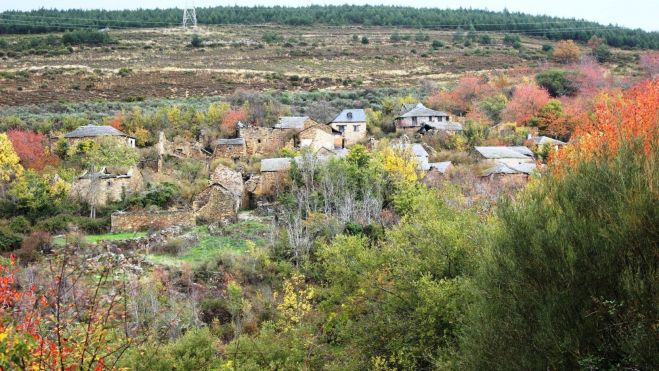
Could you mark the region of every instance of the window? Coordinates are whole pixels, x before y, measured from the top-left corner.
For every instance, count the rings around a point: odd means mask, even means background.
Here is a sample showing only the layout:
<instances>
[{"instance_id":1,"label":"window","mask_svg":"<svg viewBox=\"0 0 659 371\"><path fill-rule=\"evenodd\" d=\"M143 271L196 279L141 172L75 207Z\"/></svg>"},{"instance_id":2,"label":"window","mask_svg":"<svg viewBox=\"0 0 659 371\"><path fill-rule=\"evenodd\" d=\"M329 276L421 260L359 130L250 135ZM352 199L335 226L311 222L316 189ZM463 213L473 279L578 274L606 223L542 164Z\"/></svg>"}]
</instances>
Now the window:
<instances>
[{"instance_id":1,"label":"window","mask_svg":"<svg viewBox=\"0 0 659 371\"><path fill-rule=\"evenodd\" d=\"M413 125L417 125L417 117L412 117L412 121Z\"/></svg>"},{"instance_id":2,"label":"window","mask_svg":"<svg viewBox=\"0 0 659 371\"><path fill-rule=\"evenodd\" d=\"M344 133L345 131L346 125L338 125L337 127L339 132Z\"/></svg>"},{"instance_id":3,"label":"window","mask_svg":"<svg viewBox=\"0 0 659 371\"><path fill-rule=\"evenodd\" d=\"M359 130L359 125L353 125L354 127L354 132L358 132Z\"/></svg>"},{"instance_id":4,"label":"window","mask_svg":"<svg viewBox=\"0 0 659 371\"><path fill-rule=\"evenodd\" d=\"M347 118L350 120L352 120L353 116L352 112L348 112L347 114Z\"/></svg>"},{"instance_id":5,"label":"window","mask_svg":"<svg viewBox=\"0 0 659 371\"><path fill-rule=\"evenodd\" d=\"M434 117L432 116L430 116L429 119L430 122L433 122L434 121Z\"/></svg>"}]
</instances>

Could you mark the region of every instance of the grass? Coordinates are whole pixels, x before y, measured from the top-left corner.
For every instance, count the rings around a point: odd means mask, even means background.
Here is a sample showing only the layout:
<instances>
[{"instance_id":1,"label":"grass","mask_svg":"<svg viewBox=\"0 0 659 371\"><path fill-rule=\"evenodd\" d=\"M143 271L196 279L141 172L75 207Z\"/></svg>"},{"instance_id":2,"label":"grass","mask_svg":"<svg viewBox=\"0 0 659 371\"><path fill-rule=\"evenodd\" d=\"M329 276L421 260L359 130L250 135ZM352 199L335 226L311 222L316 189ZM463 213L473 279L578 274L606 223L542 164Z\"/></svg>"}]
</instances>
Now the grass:
<instances>
[{"instance_id":1,"label":"grass","mask_svg":"<svg viewBox=\"0 0 659 371\"><path fill-rule=\"evenodd\" d=\"M91 244L95 244L101 241L114 241L125 240L134 238L138 238L146 236L146 232L131 232L129 233L114 233L95 235L88 235L84 237L85 241ZM53 237L52 243L57 246L63 246L66 241L64 236Z\"/></svg>"},{"instance_id":2,"label":"grass","mask_svg":"<svg viewBox=\"0 0 659 371\"><path fill-rule=\"evenodd\" d=\"M158 264L172 266L179 266L183 264L189 264L193 266L197 266L205 262L215 260L223 254L227 252L241 253L247 250L248 240L254 243L258 246L265 246L268 242L266 237L269 232L269 226L260 222L251 220L246 220L225 227L223 235L219 236L214 236L209 233L207 226L200 226L193 229L192 233L196 234L199 240L198 243L178 256L167 255L163 254L151 254L146 256L146 260L154 264Z\"/></svg>"}]
</instances>

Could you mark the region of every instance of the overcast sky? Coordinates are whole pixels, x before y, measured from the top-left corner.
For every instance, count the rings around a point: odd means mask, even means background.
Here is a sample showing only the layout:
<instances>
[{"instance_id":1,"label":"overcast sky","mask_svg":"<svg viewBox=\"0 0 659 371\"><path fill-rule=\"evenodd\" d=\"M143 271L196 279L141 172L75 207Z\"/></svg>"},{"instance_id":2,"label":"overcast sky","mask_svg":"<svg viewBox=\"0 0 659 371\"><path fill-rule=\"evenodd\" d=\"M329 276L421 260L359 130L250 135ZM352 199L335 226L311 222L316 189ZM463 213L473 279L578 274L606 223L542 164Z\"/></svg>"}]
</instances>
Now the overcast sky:
<instances>
[{"instance_id":1,"label":"overcast sky","mask_svg":"<svg viewBox=\"0 0 659 371\"><path fill-rule=\"evenodd\" d=\"M526 0L412 0L391 0L361 1L339 0L317 0L310 2L304 2L297 0L245 0L239 1L197 0L193 2L198 7L224 5L272 5L297 6L315 4L331 4L338 5L348 3L352 4L391 5L400 5L422 7L435 7L448 8L469 7L481 9L498 10L506 8L511 11L519 11L531 14L542 14L572 18L581 18L605 24L615 24L626 27L637 28L653 31L659 31L659 0L548 0L544 1ZM14 9L26 10L37 9L42 7L63 9L70 8L95 8L118 9L183 7L187 0L33 0L0 0L0 11Z\"/></svg>"}]
</instances>

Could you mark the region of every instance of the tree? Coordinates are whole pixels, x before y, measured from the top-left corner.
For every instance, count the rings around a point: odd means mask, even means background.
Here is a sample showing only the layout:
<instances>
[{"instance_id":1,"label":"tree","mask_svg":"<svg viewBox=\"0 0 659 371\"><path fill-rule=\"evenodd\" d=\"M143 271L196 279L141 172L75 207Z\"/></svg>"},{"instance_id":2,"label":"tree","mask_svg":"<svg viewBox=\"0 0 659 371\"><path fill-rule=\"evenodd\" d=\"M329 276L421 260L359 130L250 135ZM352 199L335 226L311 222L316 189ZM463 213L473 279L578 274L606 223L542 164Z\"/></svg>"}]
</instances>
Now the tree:
<instances>
[{"instance_id":1,"label":"tree","mask_svg":"<svg viewBox=\"0 0 659 371\"><path fill-rule=\"evenodd\" d=\"M578 61L581 55L580 49L576 43L572 40L562 40L557 42L554 48L553 56L555 60L561 63L574 63Z\"/></svg>"},{"instance_id":2,"label":"tree","mask_svg":"<svg viewBox=\"0 0 659 371\"><path fill-rule=\"evenodd\" d=\"M503 120L514 122L520 125L525 125L531 120L550 99L549 93L544 89L539 87L535 84L530 83L528 84L520 84L515 86L513 94L505 109L502 114Z\"/></svg>"},{"instance_id":3,"label":"tree","mask_svg":"<svg viewBox=\"0 0 659 371\"><path fill-rule=\"evenodd\" d=\"M59 162L58 157L49 152L46 147L47 143L46 137L42 134L30 131L14 130L10 130L6 133L12 143L13 147L20 159L20 162L23 167L38 170L42 170L47 166L56 166Z\"/></svg>"},{"instance_id":4,"label":"tree","mask_svg":"<svg viewBox=\"0 0 659 371\"><path fill-rule=\"evenodd\" d=\"M244 121L247 117L247 112L245 108L240 108L240 109L228 111L222 120L220 128L223 135L227 137L234 137L237 132L237 123L240 121Z\"/></svg>"},{"instance_id":5,"label":"tree","mask_svg":"<svg viewBox=\"0 0 659 371\"><path fill-rule=\"evenodd\" d=\"M567 95L574 95L577 91L577 87L574 83L575 76L574 72L558 69L548 69L541 72L536 75L536 82L548 91L552 97L557 97Z\"/></svg>"},{"instance_id":6,"label":"tree","mask_svg":"<svg viewBox=\"0 0 659 371\"><path fill-rule=\"evenodd\" d=\"M611 51L607 44L601 44L592 50L592 52L597 61L601 63L609 61L611 57Z\"/></svg>"},{"instance_id":7,"label":"tree","mask_svg":"<svg viewBox=\"0 0 659 371\"><path fill-rule=\"evenodd\" d=\"M27 170L24 175L12 183L9 189L8 193L15 215L24 215L34 221L35 220L48 217L57 214L67 198L68 186L63 180L57 179L53 181L50 177L41 175L32 170Z\"/></svg>"},{"instance_id":8,"label":"tree","mask_svg":"<svg viewBox=\"0 0 659 371\"><path fill-rule=\"evenodd\" d=\"M6 133L0 133L0 183L6 183L23 174L23 168L20 164L20 157L16 154L11 141Z\"/></svg>"},{"instance_id":9,"label":"tree","mask_svg":"<svg viewBox=\"0 0 659 371\"><path fill-rule=\"evenodd\" d=\"M537 125L542 135L545 135L565 141L569 139L574 128L574 124L571 119L563 110L561 102L556 99L551 99L539 112L536 118Z\"/></svg>"}]
</instances>

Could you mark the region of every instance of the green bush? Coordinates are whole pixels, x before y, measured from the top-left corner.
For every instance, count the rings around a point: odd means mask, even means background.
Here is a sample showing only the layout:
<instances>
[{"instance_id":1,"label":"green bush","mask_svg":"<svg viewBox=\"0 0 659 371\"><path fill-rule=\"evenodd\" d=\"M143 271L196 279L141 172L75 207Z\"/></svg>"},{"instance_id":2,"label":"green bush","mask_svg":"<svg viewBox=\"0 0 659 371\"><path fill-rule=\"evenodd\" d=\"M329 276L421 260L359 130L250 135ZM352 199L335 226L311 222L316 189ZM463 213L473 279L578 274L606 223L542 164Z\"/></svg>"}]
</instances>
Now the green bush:
<instances>
[{"instance_id":1,"label":"green bush","mask_svg":"<svg viewBox=\"0 0 659 371\"><path fill-rule=\"evenodd\" d=\"M545 88L553 97L566 96L564 95L570 96L577 93L578 89L574 82L574 72L555 68L553 69L549 69L541 72L536 75L536 81L540 86Z\"/></svg>"},{"instance_id":2,"label":"green bush","mask_svg":"<svg viewBox=\"0 0 659 371\"><path fill-rule=\"evenodd\" d=\"M12 251L19 248L22 240L22 236L14 232L10 229L6 227L0 227L0 252L7 252Z\"/></svg>"},{"instance_id":3,"label":"green bush","mask_svg":"<svg viewBox=\"0 0 659 371\"><path fill-rule=\"evenodd\" d=\"M114 42L110 36L107 32L101 32L93 30L74 30L74 31L66 31L62 37L62 43L66 45L96 45L109 44Z\"/></svg>"},{"instance_id":4,"label":"green bush","mask_svg":"<svg viewBox=\"0 0 659 371\"><path fill-rule=\"evenodd\" d=\"M20 234L24 234L30 231L31 227L31 224L29 220L25 217L21 215L12 218L9 225L10 229L15 233Z\"/></svg>"},{"instance_id":5,"label":"green bush","mask_svg":"<svg viewBox=\"0 0 659 371\"><path fill-rule=\"evenodd\" d=\"M197 47L201 47L203 42L203 40L201 36L197 34L193 34L192 37L191 41L191 45L196 48Z\"/></svg>"},{"instance_id":6,"label":"green bush","mask_svg":"<svg viewBox=\"0 0 659 371\"><path fill-rule=\"evenodd\" d=\"M364 35L361 39L361 43L364 44L369 44L369 39L365 36Z\"/></svg>"},{"instance_id":7,"label":"green bush","mask_svg":"<svg viewBox=\"0 0 659 371\"><path fill-rule=\"evenodd\" d=\"M100 218L94 219L86 217L75 216L64 214L62 214L38 221L33 230L43 231L47 231L51 233L64 233L70 230L70 228L74 226L87 233L94 233L94 234L106 232L109 228L110 222L109 218Z\"/></svg>"},{"instance_id":8,"label":"green bush","mask_svg":"<svg viewBox=\"0 0 659 371\"><path fill-rule=\"evenodd\" d=\"M484 266L476 280L479 299L471 314L463 339L463 356L466 369L500 369L502 364L508 369L588 369L592 370L655 369L659 361L656 324L659 295L657 288L658 261L657 250L657 226L659 222L659 203L656 193L659 152L654 148L648 157L639 149L623 148L615 157L583 163L558 175L548 173L516 202L507 202L501 205L498 212L501 223L497 226L490 249L484 255Z\"/></svg>"}]
</instances>

